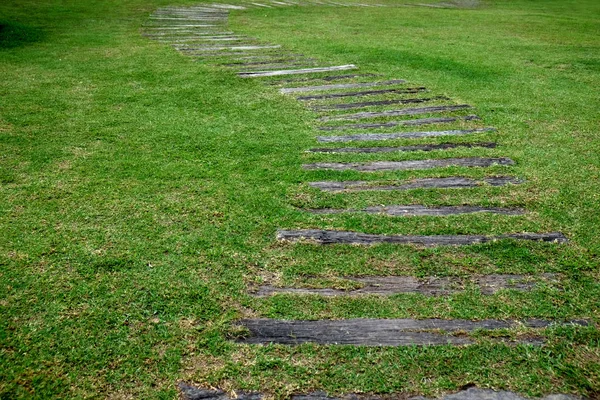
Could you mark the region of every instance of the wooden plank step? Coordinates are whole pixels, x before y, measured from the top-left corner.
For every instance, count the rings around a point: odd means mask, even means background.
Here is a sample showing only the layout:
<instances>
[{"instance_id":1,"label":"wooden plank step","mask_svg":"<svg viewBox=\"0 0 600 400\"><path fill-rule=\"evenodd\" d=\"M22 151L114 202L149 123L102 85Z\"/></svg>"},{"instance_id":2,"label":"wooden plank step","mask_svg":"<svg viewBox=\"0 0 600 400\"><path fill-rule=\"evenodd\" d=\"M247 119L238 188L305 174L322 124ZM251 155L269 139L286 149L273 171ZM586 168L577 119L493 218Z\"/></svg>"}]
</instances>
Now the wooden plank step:
<instances>
[{"instance_id":1,"label":"wooden plank step","mask_svg":"<svg viewBox=\"0 0 600 400\"><path fill-rule=\"evenodd\" d=\"M329 214L354 213L381 214L391 216L444 216L478 213L489 213L505 215L523 215L525 210L518 208L484 207L476 206L450 206L428 207L420 205L386 205L384 206L372 206L361 209L334 209L330 208L308 209L305 211L315 214Z\"/></svg>"},{"instance_id":2,"label":"wooden plank step","mask_svg":"<svg viewBox=\"0 0 600 400\"><path fill-rule=\"evenodd\" d=\"M304 394L292 394L289 400L402 400L400 399L413 400L528 400L532 399L528 397L523 397L513 392L505 391L496 391L489 389L482 389L475 387L469 387L468 389L447 395L442 398L427 398L420 396L415 396L411 397L404 393L394 393L383 395L377 395L360 393L356 394L352 393L337 397L328 396L325 392L315 392ZM225 392L221 390L203 389L184 382L179 382L178 386L183 400L262 400L266 398L262 393L254 392L235 391L235 396L229 395ZM552 394L541 398L535 398L539 400L583 400L578 396L561 394L561 395ZM544 341L537 341L533 340L530 342L521 341L521 343L532 344L540 344Z\"/></svg>"},{"instance_id":3,"label":"wooden plank step","mask_svg":"<svg viewBox=\"0 0 600 400\"><path fill-rule=\"evenodd\" d=\"M265 77L285 75L316 73L326 72L333 71L352 70L358 68L352 64L347 65L324 67L288 70L270 71L243 72L239 72L238 76L247 78L254 77Z\"/></svg>"},{"instance_id":4,"label":"wooden plank step","mask_svg":"<svg viewBox=\"0 0 600 400\"><path fill-rule=\"evenodd\" d=\"M250 45L246 46L211 46L191 47L175 46L179 51L186 52L203 52L220 51L224 50L229 51L253 51L258 50L279 48L281 45Z\"/></svg>"},{"instance_id":5,"label":"wooden plank step","mask_svg":"<svg viewBox=\"0 0 600 400\"><path fill-rule=\"evenodd\" d=\"M367 295L373 295L388 296L405 293L416 293L428 296L443 296L464 291L468 286L474 286L484 295L492 295L500 290L509 289L520 291L532 291L540 281L556 281L556 274L544 274L540 276L507 274L492 274L490 275L472 275L467 278L455 277L439 277L433 276L422 278L418 278L410 276L379 276L357 277L344 277L344 279L361 284L360 288L347 290L330 288L309 288L277 287L266 285L257 287L251 294L256 297L266 297L278 294L318 295L327 297L340 296L355 297Z\"/></svg>"},{"instance_id":6,"label":"wooden plank step","mask_svg":"<svg viewBox=\"0 0 600 400\"><path fill-rule=\"evenodd\" d=\"M316 59L310 58L303 58L303 59L292 57L286 58L282 58L272 57L271 59L264 61L236 62L232 62L221 64L222 65L230 67L242 67L246 66L267 65L278 63L290 62L299 61L316 61Z\"/></svg>"},{"instance_id":7,"label":"wooden plank step","mask_svg":"<svg viewBox=\"0 0 600 400\"><path fill-rule=\"evenodd\" d=\"M463 121L479 120L480 118L475 115L466 115L468 116L451 117L427 118L395 121L384 123L358 124L353 124L334 126L322 126L318 127L319 130L328 131L339 130L362 129L390 128L400 126L417 126L431 124L449 123L459 121Z\"/></svg>"},{"instance_id":8,"label":"wooden plank step","mask_svg":"<svg viewBox=\"0 0 600 400\"><path fill-rule=\"evenodd\" d=\"M340 80L357 78L368 77L377 77L381 75L367 73L369 74L354 74L334 75L318 77L301 78L289 79L278 79L267 83L271 85L280 85L288 83L313 82L324 81L326 82Z\"/></svg>"},{"instance_id":9,"label":"wooden plank step","mask_svg":"<svg viewBox=\"0 0 600 400\"><path fill-rule=\"evenodd\" d=\"M366 102L348 103L335 104L329 105L317 106L311 107L312 110L317 111L328 111L363 108L374 106L380 106L402 104L422 103L441 100L451 100L447 97L443 96L434 96L436 97L422 98L413 98L403 99L387 100Z\"/></svg>"},{"instance_id":10,"label":"wooden plank step","mask_svg":"<svg viewBox=\"0 0 600 400\"><path fill-rule=\"evenodd\" d=\"M565 243L569 240L560 232L540 233L526 233L506 234L493 236L477 235L398 235L368 234L357 232L330 230L308 229L303 229L299 230L278 230L276 236L278 241L283 241L294 242L306 240L312 241L322 245L337 244L369 245L380 243L403 244L410 244L430 247L437 246L446 246L450 245L455 246L479 244L504 239Z\"/></svg>"},{"instance_id":11,"label":"wooden plank step","mask_svg":"<svg viewBox=\"0 0 600 400\"><path fill-rule=\"evenodd\" d=\"M431 159L421 160L391 161L379 161L367 163L331 163L323 162L307 164L303 164L302 168L306 170L329 170L344 171L349 170L365 172L391 171L410 170L420 170L436 168L441 168L453 166L468 167L489 167L495 165L514 165L514 161L509 158L504 157L496 158L468 157L464 158Z\"/></svg>"},{"instance_id":12,"label":"wooden plank step","mask_svg":"<svg viewBox=\"0 0 600 400\"><path fill-rule=\"evenodd\" d=\"M489 128L483 128L463 130L428 131L414 132L408 132L384 134L364 134L335 136L319 136L316 138L318 142L325 143L333 143L359 141L378 141L400 139L407 139L433 137L448 136L454 136L474 134L478 133L495 132L495 128L487 127Z\"/></svg>"},{"instance_id":13,"label":"wooden plank step","mask_svg":"<svg viewBox=\"0 0 600 400\"><path fill-rule=\"evenodd\" d=\"M285 94L306 92L342 89L356 88L373 87L394 85L406 83L406 81L401 79L392 80L379 82L354 83L342 84L336 84L328 85L312 86L289 88L284 88L280 89L280 93Z\"/></svg>"},{"instance_id":14,"label":"wooden plank step","mask_svg":"<svg viewBox=\"0 0 600 400\"><path fill-rule=\"evenodd\" d=\"M491 330L515 328L523 326L529 328L546 328L556 324L552 321L532 319L522 321L508 320L487 320L475 321L458 319L454 320L430 319L417 320L413 319L366 319L328 320L311 321L295 320L249 319L240 320L237 325L245 328L249 331L249 335L238 339L238 342L249 344L265 344L269 343L295 345L305 343L327 344L334 345L391 346L420 345L469 344L473 341L463 335L455 336L438 332L442 331L451 333L466 332L472 332L480 329ZM573 321L568 324L587 325L584 321Z\"/></svg>"},{"instance_id":15,"label":"wooden plank step","mask_svg":"<svg viewBox=\"0 0 600 400\"><path fill-rule=\"evenodd\" d=\"M296 99L301 101L318 100L339 98L348 97L359 97L392 93L403 94L410 94L422 92L426 91L426 87L414 87L412 88L387 89L377 90L373 90L354 92L338 93L317 95L303 96L298 96Z\"/></svg>"},{"instance_id":16,"label":"wooden plank step","mask_svg":"<svg viewBox=\"0 0 600 400\"><path fill-rule=\"evenodd\" d=\"M332 181L310 182L308 186L329 192L334 192L347 191L351 192L360 191L398 191L418 189L448 189L471 188L479 187L484 185L499 186L503 186L509 184L521 184L523 181L517 178L506 176L498 176L485 178L481 180L463 177L429 178L416 179L392 184L382 184L376 181Z\"/></svg>"},{"instance_id":17,"label":"wooden plank step","mask_svg":"<svg viewBox=\"0 0 600 400\"><path fill-rule=\"evenodd\" d=\"M393 147L360 147L326 148L312 148L306 152L315 153L375 153L398 152L423 151L445 150L449 149L482 147L487 148L494 148L498 145L493 142L472 142L464 143L452 143L430 144Z\"/></svg>"},{"instance_id":18,"label":"wooden plank step","mask_svg":"<svg viewBox=\"0 0 600 400\"><path fill-rule=\"evenodd\" d=\"M247 72L255 69L259 69L263 71L269 70L293 68L297 67L306 68L312 65L316 65L316 63L308 61L304 62L298 61L300 62L281 63L277 63L258 66L250 66L244 67Z\"/></svg>"},{"instance_id":19,"label":"wooden plank step","mask_svg":"<svg viewBox=\"0 0 600 400\"><path fill-rule=\"evenodd\" d=\"M431 113L450 112L474 108L472 106L465 104L461 105L456 105L434 106L424 107L408 108L396 110L392 110L377 112L364 112L349 114L330 116L324 116L317 119L320 121L337 121L359 119L363 119L383 117L390 117L408 115L414 115Z\"/></svg>"}]
</instances>

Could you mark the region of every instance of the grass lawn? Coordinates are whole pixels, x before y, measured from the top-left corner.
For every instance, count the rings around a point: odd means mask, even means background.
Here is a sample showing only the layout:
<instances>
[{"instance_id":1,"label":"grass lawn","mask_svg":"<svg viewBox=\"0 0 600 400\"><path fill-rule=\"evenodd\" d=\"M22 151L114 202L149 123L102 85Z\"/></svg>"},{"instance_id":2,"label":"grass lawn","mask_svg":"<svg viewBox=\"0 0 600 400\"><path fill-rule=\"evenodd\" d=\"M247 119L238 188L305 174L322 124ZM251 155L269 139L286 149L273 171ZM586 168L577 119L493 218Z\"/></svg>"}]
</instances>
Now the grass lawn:
<instances>
[{"instance_id":1,"label":"grass lawn","mask_svg":"<svg viewBox=\"0 0 600 400\"><path fill-rule=\"evenodd\" d=\"M600 106L600 3L594 0L486 1L475 8L444 9L423 7L291 7L231 12L231 29L334 64L356 63L362 70L428 87L433 94L474 105L483 125L499 128L475 139L499 142L497 149L470 148L384 155L389 160L471 156L511 157L517 165L474 169L455 167L426 171L379 172L366 176L360 172L304 171L300 164L321 161L367 161L382 155L303 153L316 145L315 115L291 96L282 96L276 89L205 62L197 62L140 35L141 27L155 8L173 4L173 0L82 1L19 0L0 3L0 398L175 398L179 379L230 390L261 390L279 398L320 389L332 394L360 392L436 395L469 385L517 391L532 397L554 392L600 396L600 145L598 110ZM231 322L243 317L294 319L344 318L589 319L590 326L545 329L546 346L509 346L494 341L486 332L476 332L477 344L468 347L386 348L302 345L297 347L237 345L229 339L237 334ZM286 295L258 299L248 295L248 287L259 283L343 287L340 276L365 275L462 276L497 273L538 274L548 272L560 274L559 282L527 292L505 290L488 297L473 289L440 298L415 294L349 299ZM368 247L276 243L277 229L327 228L391 234L491 234L560 231L569 236L570 244L499 242L473 246L426 249L409 246L380 245ZM387 180L460 175L481 178L489 174L514 175L526 180L522 185L456 190L415 190L403 192L322 193L305 183L323 180ZM303 207L359 208L377 204L476 205L523 207L531 212L523 216L475 215L401 218L361 214L312 215L298 210ZM452 142L450 138L389 141L386 145ZM528 329L513 329L502 333L515 337L528 336Z\"/></svg>"}]
</instances>

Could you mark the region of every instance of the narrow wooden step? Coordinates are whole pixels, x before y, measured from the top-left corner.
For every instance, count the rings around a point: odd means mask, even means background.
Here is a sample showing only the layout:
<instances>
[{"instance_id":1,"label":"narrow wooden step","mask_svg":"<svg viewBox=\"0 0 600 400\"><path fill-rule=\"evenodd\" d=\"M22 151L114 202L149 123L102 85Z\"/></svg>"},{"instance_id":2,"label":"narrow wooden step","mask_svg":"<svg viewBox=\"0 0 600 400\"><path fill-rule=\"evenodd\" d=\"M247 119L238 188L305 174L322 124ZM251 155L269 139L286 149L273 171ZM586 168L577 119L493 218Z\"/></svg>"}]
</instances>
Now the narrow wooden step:
<instances>
[{"instance_id":1,"label":"narrow wooden step","mask_svg":"<svg viewBox=\"0 0 600 400\"><path fill-rule=\"evenodd\" d=\"M447 395L442 398L427 398L420 396L409 397L404 393L394 393L381 395L377 395L360 393L351 393L338 397L333 397L329 396L324 392L315 392L304 394L291 394L290 400L390 400L394 399L419 400L527 400L531 398L523 397L513 392L505 391L496 391L488 389L482 389L474 387L469 388L452 394ZM219 390L205 389L188 384L184 382L178 382L178 386L183 400L262 400L266 398L261 392L253 392L235 391L235 396L229 395L223 391ZM545 396L536 400L582 400L580 396L566 395L554 395ZM530 344L541 344L541 342L533 340ZM521 343L529 343L522 340Z\"/></svg>"},{"instance_id":2,"label":"narrow wooden step","mask_svg":"<svg viewBox=\"0 0 600 400\"><path fill-rule=\"evenodd\" d=\"M332 116L326 116L318 118L319 121L338 121L358 119L364 119L386 117L391 117L407 115L415 115L431 113L451 112L463 110L472 108L472 106L465 104L460 105L438 106L411 108L407 108L403 109L378 112L364 112Z\"/></svg>"},{"instance_id":3,"label":"narrow wooden step","mask_svg":"<svg viewBox=\"0 0 600 400\"><path fill-rule=\"evenodd\" d=\"M354 92L350 92L318 95L302 96L297 97L297 100L305 101L314 100L332 99L336 98L351 97L359 97L377 95L390 93L403 94L412 94L426 91L426 87L412 87L414 88L390 89L374 90Z\"/></svg>"},{"instance_id":4,"label":"narrow wooden step","mask_svg":"<svg viewBox=\"0 0 600 400\"><path fill-rule=\"evenodd\" d=\"M280 93L285 94L306 92L315 91L320 91L342 89L372 87L394 85L406 83L406 81L401 79L386 81L378 82L354 83L342 84L338 84L315 86L310 86L291 88L284 88L280 89Z\"/></svg>"},{"instance_id":5,"label":"narrow wooden step","mask_svg":"<svg viewBox=\"0 0 600 400\"><path fill-rule=\"evenodd\" d=\"M498 145L493 142L464 142L462 143L452 143L430 144L406 146L390 147L358 147L316 148L310 149L306 152L315 153L377 153L400 152L423 151L445 150L459 148L473 148L477 147L494 148Z\"/></svg>"},{"instance_id":6,"label":"narrow wooden step","mask_svg":"<svg viewBox=\"0 0 600 400\"><path fill-rule=\"evenodd\" d=\"M391 216L445 216L466 214L479 213L488 213L506 215L523 215L525 210L518 208L484 207L476 206L450 206L428 207L420 205L387 205L385 206L372 206L361 209L335 209L331 208L309 209L305 211L315 214L330 214L353 213L381 214Z\"/></svg>"},{"instance_id":7,"label":"narrow wooden step","mask_svg":"<svg viewBox=\"0 0 600 400\"><path fill-rule=\"evenodd\" d=\"M373 101L367 102L345 103L317 106L311 107L312 110L317 111L331 111L335 110L356 109L369 107L374 106L380 106L402 104L424 103L433 101L444 100L451 100L447 97L443 96L434 96L436 97L422 98L417 98L399 99L391 100Z\"/></svg>"},{"instance_id":8,"label":"narrow wooden step","mask_svg":"<svg viewBox=\"0 0 600 400\"><path fill-rule=\"evenodd\" d=\"M345 74L343 75L333 75L318 77L301 78L289 79L278 79L268 83L268 84L273 85L279 85L289 83L312 82L316 82L321 81L328 82L332 81L349 79L367 77L376 77L381 76L376 74Z\"/></svg>"},{"instance_id":9,"label":"narrow wooden step","mask_svg":"<svg viewBox=\"0 0 600 400\"><path fill-rule=\"evenodd\" d=\"M514 165L514 161L507 157L495 158L468 157L464 158L430 159L424 160L392 161L379 161L368 163L329 163L321 162L319 163L305 164L301 167L306 170L331 170L342 171L351 170L365 172L394 171L407 170L420 170L436 168L441 168L453 166L470 167L489 167L495 165Z\"/></svg>"},{"instance_id":10,"label":"narrow wooden step","mask_svg":"<svg viewBox=\"0 0 600 400\"><path fill-rule=\"evenodd\" d=\"M465 332L471 332L481 329L487 330L508 329L522 326L530 328L546 328L556 323L551 321L531 319L522 321L486 320L481 321L428 319L419 320L411 319L360 319L305 321L261 319L245 319L238 322L238 326L246 328L249 332L248 336L237 339L238 342L250 344L267 344L271 343L293 345L308 343L336 345L383 346L428 345L442 345L449 344L460 345L473 343L471 339L463 335L457 336L439 333L441 331L452 333ZM586 325L585 321L573 321L568 324Z\"/></svg>"},{"instance_id":11,"label":"narrow wooden step","mask_svg":"<svg viewBox=\"0 0 600 400\"><path fill-rule=\"evenodd\" d=\"M182 47L176 48L180 51L187 52L199 52L222 51L251 51L269 49L279 48L281 45L248 45L246 46L213 46L191 47Z\"/></svg>"},{"instance_id":12,"label":"narrow wooden step","mask_svg":"<svg viewBox=\"0 0 600 400\"><path fill-rule=\"evenodd\" d=\"M247 78L254 77L265 77L285 75L305 74L326 72L333 71L337 71L350 70L357 69L356 65L351 64L347 65L313 68L270 71L243 72L239 72L238 76Z\"/></svg>"},{"instance_id":13,"label":"narrow wooden step","mask_svg":"<svg viewBox=\"0 0 600 400\"><path fill-rule=\"evenodd\" d=\"M316 138L318 142L325 143L343 142L362 141L379 141L401 139L408 139L447 136L454 136L474 134L478 133L495 132L495 128L487 127L489 128L484 128L461 130L428 131L392 133L386 134L382 133L364 134L360 134L337 136L319 136Z\"/></svg>"},{"instance_id":14,"label":"narrow wooden step","mask_svg":"<svg viewBox=\"0 0 600 400\"><path fill-rule=\"evenodd\" d=\"M320 189L323 191L334 192L347 191L351 192L358 191L399 191L417 189L442 189L471 188L478 187L487 184L493 186L503 186L509 184L521 184L523 181L517 178L508 176L499 176L497 177L490 177L479 180L465 177L429 178L425 178L391 184L385 184L375 181L332 181L310 182L309 186Z\"/></svg>"},{"instance_id":15,"label":"narrow wooden step","mask_svg":"<svg viewBox=\"0 0 600 400\"><path fill-rule=\"evenodd\" d=\"M405 244L411 244L425 246L445 246L450 245L455 246L485 243L503 239L511 239L520 240L565 243L569 240L560 232L540 233L521 233L490 236L480 235L396 235L368 234L357 232L329 230L309 229L302 229L298 230L278 230L276 236L278 241L285 241L294 242L308 240L324 245L329 244L353 244L368 245L380 243Z\"/></svg>"},{"instance_id":16,"label":"narrow wooden step","mask_svg":"<svg viewBox=\"0 0 600 400\"><path fill-rule=\"evenodd\" d=\"M556 281L556 274L544 274L540 276L508 274L492 274L490 275L474 275L467 278L453 277L430 277L418 278L410 276L380 276L358 277L344 277L344 279L361 284L360 288L347 290L330 288L308 288L276 287L268 285L260 286L250 294L256 297L265 297L280 294L317 295L329 297L340 296L355 297L369 295L389 296L406 293L415 293L430 296L443 296L464 291L468 287L475 287L484 295L492 295L501 290L506 289L521 291L531 291L541 281L545 282Z\"/></svg>"},{"instance_id":17,"label":"narrow wooden step","mask_svg":"<svg viewBox=\"0 0 600 400\"><path fill-rule=\"evenodd\" d=\"M401 126L417 126L431 124L436 124L449 123L459 121L464 121L479 120L480 118L475 115L466 115L468 116L451 117L429 118L415 119L395 121L384 123L358 124L352 124L336 126L322 126L318 127L319 130L328 131L340 130L365 129L390 128Z\"/></svg>"}]
</instances>

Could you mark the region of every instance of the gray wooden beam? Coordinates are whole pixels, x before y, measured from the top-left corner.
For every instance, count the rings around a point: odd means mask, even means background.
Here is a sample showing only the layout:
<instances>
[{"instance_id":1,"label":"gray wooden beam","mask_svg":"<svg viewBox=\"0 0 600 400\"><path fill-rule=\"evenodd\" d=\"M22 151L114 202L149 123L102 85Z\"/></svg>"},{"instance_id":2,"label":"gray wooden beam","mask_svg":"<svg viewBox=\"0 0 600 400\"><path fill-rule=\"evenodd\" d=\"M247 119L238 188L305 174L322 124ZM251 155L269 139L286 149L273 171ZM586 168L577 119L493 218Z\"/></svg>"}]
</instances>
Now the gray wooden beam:
<instances>
[{"instance_id":1,"label":"gray wooden beam","mask_svg":"<svg viewBox=\"0 0 600 400\"><path fill-rule=\"evenodd\" d=\"M482 128L463 130L428 131L414 132L407 132L383 134L378 133L372 134L361 134L337 136L318 136L316 141L323 143L333 143L357 141L378 141L400 139L407 139L433 137L466 135L479 133L496 132L495 128L487 127L489 128Z\"/></svg>"},{"instance_id":2,"label":"gray wooden beam","mask_svg":"<svg viewBox=\"0 0 600 400\"><path fill-rule=\"evenodd\" d=\"M254 77L265 77L285 75L305 74L326 72L333 71L338 71L358 69L354 64L347 65L324 67L288 70L270 71L242 72L238 73L238 76L247 78Z\"/></svg>"},{"instance_id":3,"label":"gray wooden beam","mask_svg":"<svg viewBox=\"0 0 600 400\"><path fill-rule=\"evenodd\" d=\"M337 121L359 119L363 119L400 116L407 115L415 115L431 113L451 112L473 108L469 105L463 104L461 105L451 105L435 106L411 108L407 108L396 110L391 110L376 112L364 112L330 116L324 116L317 119L320 121Z\"/></svg>"},{"instance_id":4,"label":"gray wooden beam","mask_svg":"<svg viewBox=\"0 0 600 400\"><path fill-rule=\"evenodd\" d=\"M407 170L420 170L436 168L441 168L453 166L468 167L489 167L495 165L514 165L514 161L506 157L496 158L468 157L463 158L432 159L422 160L392 161L378 161L367 163L333 163L322 162L302 165L303 169L308 170L331 170L342 171L351 170L365 172L394 171Z\"/></svg>"},{"instance_id":5,"label":"gray wooden beam","mask_svg":"<svg viewBox=\"0 0 600 400\"><path fill-rule=\"evenodd\" d=\"M382 184L376 181L332 181L310 182L309 186L325 191L332 192L351 191L400 191L418 189L446 189L475 188L487 184L493 186L503 186L509 184L519 184L523 182L520 179L508 176L499 176L497 177L490 177L479 180L465 177L429 178L424 178L390 184Z\"/></svg>"},{"instance_id":6,"label":"gray wooden beam","mask_svg":"<svg viewBox=\"0 0 600 400\"><path fill-rule=\"evenodd\" d=\"M357 232L329 230L309 229L303 229L299 230L278 230L276 235L278 240L283 241L295 242L305 240L313 241L319 244L325 245L330 244L353 244L368 245L380 243L401 244L410 244L430 247L435 246L446 246L450 245L454 246L480 244L503 239L511 239L520 240L565 243L569 240L560 232L540 233L527 233L507 234L491 236L481 235L398 235L368 234Z\"/></svg>"},{"instance_id":7,"label":"gray wooden beam","mask_svg":"<svg viewBox=\"0 0 600 400\"><path fill-rule=\"evenodd\" d=\"M307 152L312 153L376 153L399 152L424 151L445 150L459 148L473 148L477 147L494 148L498 145L493 142L464 142L462 143L452 143L428 144L407 146L389 147L358 147L314 148L308 150Z\"/></svg>"}]
</instances>

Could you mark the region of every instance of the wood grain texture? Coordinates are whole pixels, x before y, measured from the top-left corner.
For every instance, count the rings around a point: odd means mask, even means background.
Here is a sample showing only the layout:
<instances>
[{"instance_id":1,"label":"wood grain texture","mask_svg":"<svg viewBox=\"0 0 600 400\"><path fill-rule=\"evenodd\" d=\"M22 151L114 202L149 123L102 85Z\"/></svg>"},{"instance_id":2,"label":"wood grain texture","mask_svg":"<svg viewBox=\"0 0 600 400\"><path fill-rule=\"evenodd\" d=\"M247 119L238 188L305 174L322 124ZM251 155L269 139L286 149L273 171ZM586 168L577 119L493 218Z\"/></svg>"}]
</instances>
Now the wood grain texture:
<instances>
[{"instance_id":1,"label":"wood grain texture","mask_svg":"<svg viewBox=\"0 0 600 400\"><path fill-rule=\"evenodd\" d=\"M464 121L479 120L480 118L475 115L466 115L468 116L431 118L426 118L405 120L393 121L385 123L354 124L334 126L322 126L318 127L319 130L328 131L340 130L365 129L390 128L401 126L417 126L431 124L436 124L449 123L459 121Z\"/></svg>"},{"instance_id":2,"label":"wood grain texture","mask_svg":"<svg viewBox=\"0 0 600 400\"><path fill-rule=\"evenodd\" d=\"M495 177L490 177L479 180L463 177L431 178L425 178L391 184L382 184L376 181L333 181L311 182L308 184L312 187L331 192L346 191L387 191L421 189L439 189L462 188L472 188L487 184L494 186L503 186L509 184L521 184L523 181L517 178L508 176L499 176Z\"/></svg>"},{"instance_id":3,"label":"wood grain texture","mask_svg":"<svg viewBox=\"0 0 600 400\"><path fill-rule=\"evenodd\" d=\"M401 79L394 80L375 82L356 83L340 84L324 85L316 86L309 86L290 88L284 88L280 89L280 93L285 94L306 92L315 91L335 90L342 89L372 87L393 85L406 83L406 81Z\"/></svg>"},{"instance_id":4,"label":"wood grain texture","mask_svg":"<svg viewBox=\"0 0 600 400\"><path fill-rule=\"evenodd\" d=\"M487 127L489 128L483 128L463 130L426 131L416 132L408 132L384 134L380 133L333 136L319 136L316 138L318 142L325 143L337 143L357 141L379 141L401 139L407 139L433 137L448 136L454 136L467 135L479 133L496 132L495 128Z\"/></svg>"},{"instance_id":5,"label":"wood grain texture","mask_svg":"<svg viewBox=\"0 0 600 400\"><path fill-rule=\"evenodd\" d=\"M472 142L468 143L452 143L430 144L406 146L390 147L358 147L314 148L308 150L307 152L314 153L376 153L399 152L424 151L428 151L443 150L459 148L474 148L478 147L489 148L496 148L497 144L493 142Z\"/></svg>"},{"instance_id":6,"label":"wood grain texture","mask_svg":"<svg viewBox=\"0 0 600 400\"><path fill-rule=\"evenodd\" d=\"M488 389L481 389L474 387L469 388L455 393L449 394L441 398L427 398L420 396L413 396L403 393L395 393L384 395L362 394L348 394L338 397L333 397L329 396L324 392L315 392L304 394L294 394L290 396L291 400L395 400L528 400L529 398L523 397L513 392L505 391L496 391ZM184 382L179 382L178 386L183 400L261 400L266 397L257 392L250 392L236 391L235 396L230 396L221 390L205 389L188 384ZM552 394L538 400L582 400L582 398L577 396L560 394Z\"/></svg>"},{"instance_id":7,"label":"wood grain texture","mask_svg":"<svg viewBox=\"0 0 600 400\"><path fill-rule=\"evenodd\" d=\"M364 119L384 117L390 117L408 115L415 115L432 113L436 113L458 111L472 108L472 106L465 104L460 105L455 105L435 106L411 108L407 108L396 110L392 110L377 112L364 112L332 116L326 116L318 118L319 121L337 121L359 119Z\"/></svg>"},{"instance_id":8,"label":"wood grain texture","mask_svg":"<svg viewBox=\"0 0 600 400\"><path fill-rule=\"evenodd\" d=\"M391 216L444 216L477 213L489 213L505 215L523 215L525 211L519 208L484 207L474 206L451 206L429 207L418 205L387 205L385 206L373 206L360 209L334 209L330 208L312 209L308 209L305 211L315 214L329 214L354 213L381 214Z\"/></svg>"},{"instance_id":9,"label":"wood grain texture","mask_svg":"<svg viewBox=\"0 0 600 400\"><path fill-rule=\"evenodd\" d=\"M243 72L238 72L238 76L246 78L255 77L265 77L285 75L305 74L326 72L333 71L337 71L357 69L356 65L351 64L347 65L324 67L288 70L270 71Z\"/></svg>"},{"instance_id":10,"label":"wood grain texture","mask_svg":"<svg viewBox=\"0 0 600 400\"><path fill-rule=\"evenodd\" d=\"M444 100L451 100L447 97L443 96L434 96L436 97L422 98L414 98L402 99L388 100L364 102L349 103L333 104L328 105L316 106L311 107L312 110L317 111L327 111L351 109L356 109L369 107L374 106L380 106L402 104L424 103L433 101Z\"/></svg>"},{"instance_id":11,"label":"wood grain texture","mask_svg":"<svg viewBox=\"0 0 600 400\"><path fill-rule=\"evenodd\" d=\"M329 297L334 296L343 296L354 297L366 295L373 295L388 296L405 293L416 293L428 296L437 296L448 295L464 291L468 287L476 287L483 295L491 295L500 290L507 289L522 291L529 291L535 288L540 281L547 282L556 281L556 274L544 274L540 276L533 276L509 274L493 274L489 275L473 275L467 278L453 277L429 277L419 278L408 276L381 276L359 277L344 277L344 279L359 283L363 287L348 290L329 288L311 288L277 287L266 285L260 286L250 293L254 296L263 297L279 294L317 295Z\"/></svg>"},{"instance_id":12,"label":"wood grain texture","mask_svg":"<svg viewBox=\"0 0 600 400\"><path fill-rule=\"evenodd\" d=\"M569 241L561 232L539 233L521 233L497 235L493 236L479 235L395 235L369 234L357 232L345 231L312 229L286 230L281 229L277 231L276 238L280 241L296 242L307 240L323 245L334 244L345 244L368 245L381 243L402 244L412 244L430 247L439 246L453 246L470 245L490 242L498 240L507 239L564 243Z\"/></svg>"},{"instance_id":13,"label":"wood grain texture","mask_svg":"<svg viewBox=\"0 0 600 400\"><path fill-rule=\"evenodd\" d=\"M455 166L466 167L489 167L495 165L502 165L507 166L514 165L514 161L507 157L495 158L467 157L465 158L431 159L423 160L391 161L379 161L368 163L319 163L305 164L301 167L306 170L330 170L343 171L350 170L364 172L397 171L404 170L420 170Z\"/></svg>"},{"instance_id":14,"label":"wood grain texture","mask_svg":"<svg viewBox=\"0 0 600 400\"><path fill-rule=\"evenodd\" d=\"M298 96L297 99L302 101L317 100L330 99L348 97L359 97L391 93L404 94L412 94L426 91L426 87L415 87L411 88L393 89L374 90L354 92L350 92L330 94L315 95L305 96Z\"/></svg>"},{"instance_id":15,"label":"wood grain texture","mask_svg":"<svg viewBox=\"0 0 600 400\"><path fill-rule=\"evenodd\" d=\"M545 328L553 325L551 321L533 319L521 321L485 320L480 321L428 319L419 320L411 319L359 319L337 320L303 321L295 321L264 319L245 319L238 322L239 326L246 328L249 332L248 336L238 339L238 342L250 344L266 344L271 343L293 345L308 343L346 345L386 346L464 344L472 343L471 339L464 336L438 333L439 331L452 332L471 332L478 329L492 330L505 329L522 326L533 328ZM585 325L584 321L575 321L571 324Z\"/></svg>"},{"instance_id":16,"label":"wood grain texture","mask_svg":"<svg viewBox=\"0 0 600 400\"><path fill-rule=\"evenodd\" d=\"M278 79L267 83L273 85L281 85L289 83L314 82L327 82L357 78L376 77L381 76L377 74L366 73L364 74L350 74L332 75L317 77L300 78L286 79Z\"/></svg>"}]
</instances>

